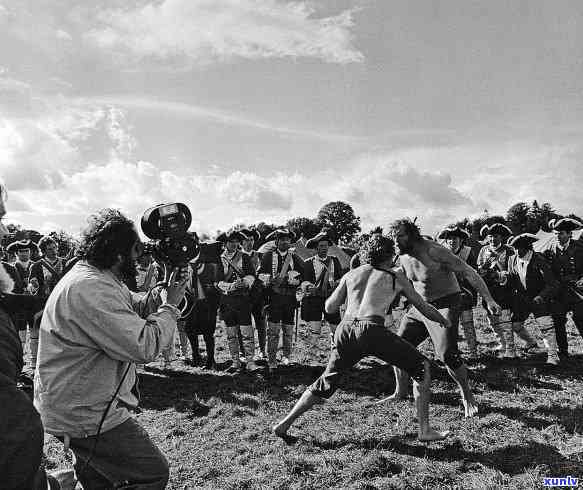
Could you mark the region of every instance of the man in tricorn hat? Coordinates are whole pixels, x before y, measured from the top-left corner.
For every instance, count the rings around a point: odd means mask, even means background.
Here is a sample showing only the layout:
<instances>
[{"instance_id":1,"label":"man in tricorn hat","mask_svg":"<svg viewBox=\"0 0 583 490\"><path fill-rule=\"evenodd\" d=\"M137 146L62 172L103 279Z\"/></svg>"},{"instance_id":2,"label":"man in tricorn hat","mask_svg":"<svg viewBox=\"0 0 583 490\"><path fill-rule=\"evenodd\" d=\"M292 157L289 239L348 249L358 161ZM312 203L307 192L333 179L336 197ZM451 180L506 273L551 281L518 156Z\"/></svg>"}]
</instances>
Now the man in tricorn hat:
<instances>
[{"instance_id":1,"label":"man in tricorn hat","mask_svg":"<svg viewBox=\"0 0 583 490\"><path fill-rule=\"evenodd\" d=\"M304 267L302 259L290 250L291 242L295 237L294 233L284 227L275 230L266 237L267 240L275 240L276 249L263 254L259 271L259 277L270 290L268 309L267 345L269 370L274 371L277 366L276 356L281 330L283 333L283 352L282 363L285 365L289 364L291 355L295 312L297 304L296 292L304 278Z\"/></svg>"},{"instance_id":2,"label":"man in tricorn hat","mask_svg":"<svg viewBox=\"0 0 583 490\"><path fill-rule=\"evenodd\" d=\"M508 259L516 252L505 243L512 234L512 230L502 223L494 223L490 225L484 225L480 231L480 237L487 241L478 254L477 263L478 272L486 284L492 296L502 310L497 314L488 313L488 323L495 334L499 343L496 349L502 352L503 356L511 356L511 352L506 352L506 338L512 334L511 315L512 295L504 274L508 268Z\"/></svg>"},{"instance_id":3,"label":"man in tricorn hat","mask_svg":"<svg viewBox=\"0 0 583 490\"><path fill-rule=\"evenodd\" d=\"M229 350L233 363L229 371L238 372L242 368L239 356L239 330L241 334L246 363L246 369L252 371L257 368L254 362L255 347L253 330L251 318L251 304L249 294L250 289L256 278L256 272L248 255L241 252L240 247L241 242L245 239L244 235L237 231L229 231L218 236L216 240L224 243L225 249L221 256L221 260L223 268L223 279L217 284L221 294L220 301L220 310L222 318L226 324L228 345Z\"/></svg>"},{"instance_id":4,"label":"man in tricorn hat","mask_svg":"<svg viewBox=\"0 0 583 490\"><path fill-rule=\"evenodd\" d=\"M13 293L18 294L30 294L29 281L30 270L33 263L31 260L31 253L32 249L37 247L36 244L29 239L25 239L11 243L7 248L7 252L16 254L17 260L13 265L6 265L6 270L10 274L14 281L14 286ZM24 351L26 343L27 327L31 328L31 336L33 336L34 316L30 314L16 314L14 318L14 323L19 333L20 340ZM36 337L38 340L38 333Z\"/></svg>"},{"instance_id":5,"label":"man in tricorn hat","mask_svg":"<svg viewBox=\"0 0 583 490\"><path fill-rule=\"evenodd\" d=\"M326 299L330 296L338 284L342 276L341 264L336 257L328 255L328 248L335 243L331 232L324 228L321 232L306 242L306 248L316 250L316 255L306 260L304 264L304 280L302 287L304 294L301 307L301 318L308 323L310 348L308 354L311 360L318 361L319 345L323 317L329 328L331 343L333 343L335 330L341 319L339 312L331 313L326 313L324 307Z\"/></svg>"},{"instance_id":6,"label":"man in tricorn hat","mask_svg":"<svg viewBox=\"0 0 583 490\"><path fill-rule=\"evenodd\" d=\"M533 245L538 239L534 234L524 233L511 239L508 244L515 248L517 253L510 257L508 264L507 279L513 297L512 310L512 322L513 330L517 331L524 328L523 324L532 312L543 337L543 341L547 351L547 363L556 366L559 362L555 333L552 316L552 303L558 291L558 283L552 271L550 263L539 253L534 252ZM512 334L506 338L506 351L514 355L514 339Z\"/></svg>"},{"instance_id":7,"label":"man in tricorn hat","mask_svg":"<svg viewBox=\"0 0 583 490\"><path fill-rule=\"evenodd\" d=\"M475 290L460 273L456 277L462 291L460 322L469 352L469 358L474 359L478 358L477 341L473 317L473 309L476 304L477 298L477 294ZM473 268L476 268L477 255L471 247L464 245L470 237L468 232L458 226L450 226L439 232L438 239L444 240L451 252Z\"/></svg>"},{"instance_id":8,"label":"man in tricorn hat","mask_svg":"<svg viewBox=\"0 0 583 490\"><path fill-rule=\"evenodd\" d=\"M265 305L264 295L260 292L257 294L252 294L251 301L251 310L253 319L257 333L259 348L255 359L263 361L266 357L266 323L263 309ZM258 242L260 238L259 232L255 229L243 228L238 231L244 236L241 246L242 252L248 255L255 271L259 270L261 261L260 254L254 248L254 244Z\"/></svg>"},{"instance_id":9,"label":"man in tricorn hat","mask_svg":"<svg viewBox=\"0 0 583 490\"><path fill-rule=\"evenodd\" d=\"M552 220L549 224L556 235L557 241L546 254L551 263L553 271L560 282L560 286L554 319L559 355L564 358L568 358L568 344L565 326L567 312L572 311L573 320L579 332L583 337L583 244L579 241L572 239L572 231L581 228L583 224L573 218L564 218L557 220Z\"/></svg>"},{"instance_id":10,"label":"man in tricorn hat","mask_svg":"<svg viewBox=\"0 0 583 490\"><path fill-rule=\"evenodd\" d=\"M57 256L58 246L54 239L49 236L45 236L39 240L38 246L42 254L41 258L30 266L29 281L29 286L30 292L37 295L43 307L48 297L56 285L63 275L64 263L63 259ZM34 325L31 325L30 336L30 362L33 369L36 367L40 323L42 316L42 310L34 316Z\"/></svg>"}]
</instances>

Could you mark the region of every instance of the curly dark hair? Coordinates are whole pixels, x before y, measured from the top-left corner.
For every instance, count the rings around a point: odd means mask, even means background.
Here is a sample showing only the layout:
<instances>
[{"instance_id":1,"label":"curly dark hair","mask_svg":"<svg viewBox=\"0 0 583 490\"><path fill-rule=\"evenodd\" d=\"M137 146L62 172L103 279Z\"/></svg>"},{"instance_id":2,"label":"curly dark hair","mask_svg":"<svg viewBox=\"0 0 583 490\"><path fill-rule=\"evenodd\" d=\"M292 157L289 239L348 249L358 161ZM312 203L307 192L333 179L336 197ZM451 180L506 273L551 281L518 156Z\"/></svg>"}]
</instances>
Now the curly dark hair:
<instances>
[{"instance_id":1,"label":"curly dark hair","mask_svg":"<svg viewBox=\"0 0 583 490\"><path fill-rule=\"evenodd\" d=\"M390 238L385 236L373 235L363 246L359 252L362 263L370 264L374 267L379 265L383 262L391 259L395 253L395 248L394 241Z\"/></svg>"},{"instance_id":2,"label":"curly dark hair","mask_svg":"<svg viewBox=\"0 0 583 490\"><path fill-rule=\"evenodd\" d=\"M56 244L56 241L51 237L47 235L48 236L43 236L38 243L38 246L40 250L44 255L45 252L47 247L51 244Z\"/></svg>"},{"instance_id":3,"label":"curly dark hair","mask_svg":"<svg viewBox=\"0 0 583 490\"><path fill-rule=\"evenodd\" d=\"M404 218L394 221L390 226L390 231L391 235L396 235L400 228L403 227L411 239L415 240L420 240L422 237L420 229L418 225L414 221L409 218Z\"/></svg>"},{"instance_id":4,"label":"curly dark hair","mask_svg":"<svg viewBox=\"0 0 583 490\"><path fill-rule=\"evenodd\" d=\"M117 209L106 208L90 216L88 226L82 233L79 248L76 254L79 258L83 259L100 269L109 269L118 261L118 255L128 255L138 237L133 222L127 218Z\"/></svg>"}]
</instances>

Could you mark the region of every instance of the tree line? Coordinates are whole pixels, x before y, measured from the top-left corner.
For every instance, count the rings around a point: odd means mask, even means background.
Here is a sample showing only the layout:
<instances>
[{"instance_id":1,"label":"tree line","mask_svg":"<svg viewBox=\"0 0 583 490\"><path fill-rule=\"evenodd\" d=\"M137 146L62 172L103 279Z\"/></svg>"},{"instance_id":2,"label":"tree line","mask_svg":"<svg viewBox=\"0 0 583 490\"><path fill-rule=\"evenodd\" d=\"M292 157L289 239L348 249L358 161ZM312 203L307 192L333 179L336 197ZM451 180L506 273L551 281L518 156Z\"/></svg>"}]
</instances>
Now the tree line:
<instances>
[{"instance_id":1,"label":"tree line","mask_svg":"<svg viewBox=\"0 0 583 490\"><path fill-rule=\"evenodd\" d=\"M283 226L294 232L298 238L310 238L317 234L322 228L326 227L334 234L341 245L358 249L363 241L368 239L370 232L362 233L361 221L350 204L342 201L333 201L322 206L315 217L294 217L281 224L261 222L248 226L257 230L261 236L258 246L263 244L267 235L277 228ZM527 232L535 233L540 230L549 231L548 222L552 219L566 217L557 213L551 204L547 202L540 204L535 200L531 203L519 202L511 206L504 215L490 215L486 209L479 217L472 219L467 217L453 224L466 229L471 235L473 240L479 240L480 229L486 224L491 224L497 222L505 224L512 230L514 235ZM77 242L76 237L60 229L49 234L57 242L59 249L59 255L66 256L70 254ZM40 239L41 234L34 230L25 230L19 225L7 224L10 234L3 243L4 247L12 241L29 238L36 242ZM580 217L574 214L565 215L583 222ZM210 236L203 234L200 238L207 241ZM238 224L239 228L246 227L246 224Z\"/></svg>"}]
</instances>

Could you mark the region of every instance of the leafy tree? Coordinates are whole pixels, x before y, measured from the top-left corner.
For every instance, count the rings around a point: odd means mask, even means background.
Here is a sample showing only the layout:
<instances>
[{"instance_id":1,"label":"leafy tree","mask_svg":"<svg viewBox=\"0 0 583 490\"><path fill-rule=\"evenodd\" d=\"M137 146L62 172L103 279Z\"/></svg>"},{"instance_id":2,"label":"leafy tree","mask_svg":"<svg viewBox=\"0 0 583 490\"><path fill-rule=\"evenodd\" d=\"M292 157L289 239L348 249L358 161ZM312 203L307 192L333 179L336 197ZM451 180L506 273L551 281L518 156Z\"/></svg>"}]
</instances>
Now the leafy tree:
<instances>
[{"instance_id":1,"label":"leafy tree","mask_svg":"<svg viewBox=\"0 0 583 490\"><path fill-rule=\"evenodd\" d=\"M347 203L340 201L336 201L325 204L319 211L316 220L320 226L325 226L335 233L341 243L347 243L351 241L357 233L361 232L360 218L356 216L352 207Z\"/></svg>"},{"instance_id":2,"label":"leafy tree","mask_svg":"<svg viewBox=\"0 0 583 490\"><path fill-rule=\"evenodd\" d=\"M555 219L560 218L560 215L556 213L556 212L549 202L544 202L541 207L541 215L540 213L541 220L539 224L539 228L541 228L545 231L550 231L549 226L548 228L548 223L551 219Z\"/></svg>"},{"instance_id":3,"label":"leafy tree","mask_svg":"<svg viewBox=\"0 0 583 490\"><path fill-rule=\"evenodd\" d=\"M22 231L22 226L18 224L10 223L9 222L6 226L7 229L9 233L14 234L18 232Z\"/></svg>"},{"instance_id":4,"label":"leafy tree","mask_svg":"<svg viewBox=\"0 0 583 490\"><path fill-rule=\"evenodd\" d=\"M320 226L314 219L305 217L299 217L297 218L293 218L287 221L286 227L295 233L298 239L302 236L306 238L310 238L316 235L320 230Z\"/></svg>"},{"instance_id":5,"label":"leafy tree","mask_svg":"<svg viewBox=\"0 0 583 490\"><path fill-rule=\"evenodd\" d=\"M551 219L555 219L559 217L550 203L546 202L539 206L537 199L529 205L523 202L516 203L508 209L506 217L508 224L515 234L527 232L532 233L536 233L541 229L548 231L548 223Z\"/></svg>"},{"instance_id":6,"label":"leafy tree","mask_svg":"<svg viewBox=\"0 0 583 490\"><path fill-rule=\"evenodd\" d=\"M64 257L68 257L72 255L79 242L74 236L70 234L63 230L53 231L48 234L57 244L58 250L57 252L59 256Z\"/></svg>"},{"instance_id":7,"label":"leafy tree","mask_svg":"<svg viewBox=\"0 0 583 490\"><path fill-rule=\"evenodd\" d=\"M494 215L490 216L485 210L485 213L480 216L472 221L469 221L467 228L471 235L472 240L475 241L481 240L480 233L481 228L485 225L489 225L497 223L507 224L505 217L500 215Z\"/></svg>"},{"instance_id":8,"label":"leafy tree","mask_svg":"<svg viewBox=\"0 0 583 490\"><path fill-rule=\"evenodd\" d=\"M526 231L528 215L529 213L529 207L526 203L522 202L518 202L510 207L507 212L506 215L507 224L512 230L514 234L518 234L522 233Z\"/></svg>"},{"instance_id":9,"label":"leafy tree","mask_svg":"<svg viewBox=\"0 0 583 490\"><path fill-rule=\"evenodd\" d=\"M251 227L252 229L256 229L260 235L260 240L256 243L256 247L260 246L266 242L266 236L279 227L274 224L268 224L264 222L261 222Z\"/></svg>"}]
</instances>

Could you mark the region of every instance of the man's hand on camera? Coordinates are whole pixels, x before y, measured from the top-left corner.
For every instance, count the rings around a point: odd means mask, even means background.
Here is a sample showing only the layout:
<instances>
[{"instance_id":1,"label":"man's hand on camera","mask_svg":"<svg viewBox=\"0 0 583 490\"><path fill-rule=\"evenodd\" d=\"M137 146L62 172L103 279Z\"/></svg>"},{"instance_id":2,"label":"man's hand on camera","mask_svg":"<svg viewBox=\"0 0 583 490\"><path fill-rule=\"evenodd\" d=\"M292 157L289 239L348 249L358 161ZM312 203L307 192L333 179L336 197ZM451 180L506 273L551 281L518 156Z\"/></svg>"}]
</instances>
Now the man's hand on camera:
<instances>
[{"instance_id":1,"label":"man's hand on camera","mask_svg":"<svg viewBox=\"0 0 583 490\"><path fill-rule=\"evenodd\" d=\"M167 286L161 292L162 301L171 305L176 306L181 302L184 296L189 275L188 267L184 267L180 268L176 267L172 270Z\"/></svg>"}]
</instances>

